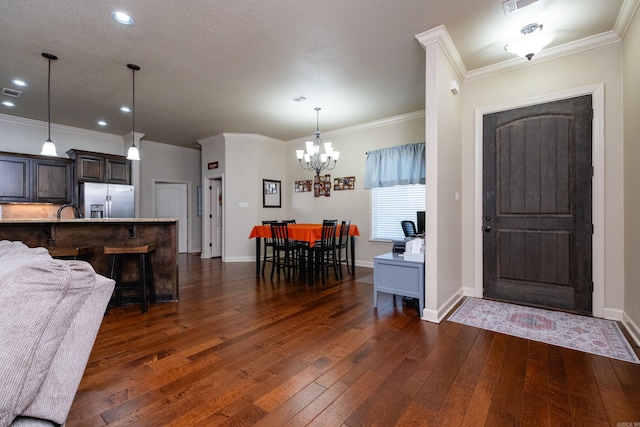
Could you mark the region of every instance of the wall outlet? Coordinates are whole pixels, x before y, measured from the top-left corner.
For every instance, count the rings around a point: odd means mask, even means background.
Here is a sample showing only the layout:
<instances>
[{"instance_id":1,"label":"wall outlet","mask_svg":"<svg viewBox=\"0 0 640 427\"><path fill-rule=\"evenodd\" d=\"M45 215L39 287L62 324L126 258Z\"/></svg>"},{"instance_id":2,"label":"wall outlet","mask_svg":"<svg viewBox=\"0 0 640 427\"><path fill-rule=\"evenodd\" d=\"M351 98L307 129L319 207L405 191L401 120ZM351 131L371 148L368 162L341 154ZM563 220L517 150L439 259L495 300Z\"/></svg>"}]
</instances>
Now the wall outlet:
<instances>
[{"instance_id":1,"label":"wall outlet","mask_svg":"<svg viewBox=\"0 0 640 427\"><path fill-rule=\"evenodd\" d=\"M247 202L239 202L239 207L242 208L247 208L249 207L249 203Z\"/></svg>"},{"instance_id":2,"label":"wall outlet","mask_svg":"<svg viewBox=\"0 0 640 427\"><path fill-rule=\"evenodd\" d=\"M460 195L459 191L456 191L455 194L455 200L456 202L460 202Z\"/></svg>"}]
</instances>

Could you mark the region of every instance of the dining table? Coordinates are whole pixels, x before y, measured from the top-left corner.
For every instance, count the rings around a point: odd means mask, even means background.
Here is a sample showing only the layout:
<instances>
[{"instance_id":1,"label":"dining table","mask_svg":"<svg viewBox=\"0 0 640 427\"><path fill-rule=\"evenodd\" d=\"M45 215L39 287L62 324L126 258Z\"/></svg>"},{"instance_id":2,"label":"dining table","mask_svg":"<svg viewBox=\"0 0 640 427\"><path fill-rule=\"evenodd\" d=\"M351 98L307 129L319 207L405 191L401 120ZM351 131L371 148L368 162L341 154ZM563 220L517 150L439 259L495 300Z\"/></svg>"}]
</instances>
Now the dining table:
<instances>
[{"instance_id":1,"label":"dining table","mask_svg":"<svg viewBox=\"0 0 640 427\"><path fill-rule=\"evenodd\" d=\"M322 237L322 223L302 223L298 224L287 224L289 239L305 243L311 249ZM257 225L252 228L249 238L256 240L256 275L260 276L261 272L260 264L261 260L262 239L272 237L270 225ZM351 270L353 275L355 272L355 237L360 235L358 227L354 224L350 224L348 233L349 239L349 249L352 269ZM309 283L313 282L312 264L310 262L307 275ZM341 231L341 224L339 223L336 229L336 239L338 239Z\"/></svg>"}]
</instances>

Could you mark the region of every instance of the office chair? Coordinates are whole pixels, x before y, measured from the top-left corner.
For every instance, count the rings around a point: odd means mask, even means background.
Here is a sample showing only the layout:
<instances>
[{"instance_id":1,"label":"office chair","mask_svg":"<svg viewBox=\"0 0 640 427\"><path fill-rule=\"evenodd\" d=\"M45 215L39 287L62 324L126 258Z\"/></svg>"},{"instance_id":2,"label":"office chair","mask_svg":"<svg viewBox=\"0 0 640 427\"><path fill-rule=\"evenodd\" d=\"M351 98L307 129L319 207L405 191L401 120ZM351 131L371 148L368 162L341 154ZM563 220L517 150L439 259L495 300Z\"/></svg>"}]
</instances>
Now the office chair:
<instances>
[{"instance_id":1,"label":"office chair","mask_svg":"<svg viewBox=\"0 0 640 427\"><path fill-rule=\"evenodd\" d=\"M414 222L409 220L402 220L401 223L402 227L405 237L416 237L417 235L416 227Z\"/></svg>"}]
</instances>

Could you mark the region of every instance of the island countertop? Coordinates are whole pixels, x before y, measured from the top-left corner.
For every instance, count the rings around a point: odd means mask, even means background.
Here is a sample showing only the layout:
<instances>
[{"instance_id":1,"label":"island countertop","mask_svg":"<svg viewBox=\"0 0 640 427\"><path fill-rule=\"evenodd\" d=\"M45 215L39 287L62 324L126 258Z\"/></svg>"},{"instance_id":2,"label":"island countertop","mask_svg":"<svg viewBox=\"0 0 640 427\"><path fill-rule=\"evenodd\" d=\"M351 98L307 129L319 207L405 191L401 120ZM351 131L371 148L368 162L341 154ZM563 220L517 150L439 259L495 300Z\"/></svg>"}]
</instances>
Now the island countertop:
<instances>
[{"instance_id":1,"label":"island countertop","mask_svg":"<svg viewBox=\"0 0 640 427\"><path fill-rule=\"evenodd\" d=\"M179 218L63 218L59 219L53 218L13 218L11 219L0 219L0 224L7 223L5 224L16 223L43 223L47 224L68 223L81 223L85 224L90 223L152 223L173 222L177 222Z\"/></svg>"},{"instance_id":2,"label":"island countertop","mask_svg":"<svg viewBox=\"0 0 640 427\"><path fill-rule=\"evenodd\" d=\"M178 218L89 218L85 219L13 218L0 220L0 240L20 241L30 247L44 247L50 249L82 248L87 250L83 258L92 265L96 272L109 277L109 257L104 254L103 246L141 246L155 242L156 248L151 257L156 294L159 301L178 300L178 271L177 267L178 245L177 226ZM125 266L124 281L137 279L137 269L133 259Z\"/></svg>"}]
</instances>

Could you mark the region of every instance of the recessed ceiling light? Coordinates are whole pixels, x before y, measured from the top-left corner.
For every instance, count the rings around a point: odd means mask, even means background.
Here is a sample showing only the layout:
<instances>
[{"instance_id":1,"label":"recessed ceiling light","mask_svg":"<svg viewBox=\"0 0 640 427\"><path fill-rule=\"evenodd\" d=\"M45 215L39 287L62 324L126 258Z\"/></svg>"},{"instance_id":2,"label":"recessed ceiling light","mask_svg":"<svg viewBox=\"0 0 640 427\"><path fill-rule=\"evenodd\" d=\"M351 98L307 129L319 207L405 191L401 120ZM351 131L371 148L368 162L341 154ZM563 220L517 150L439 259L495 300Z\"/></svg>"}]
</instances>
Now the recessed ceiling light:
<instances>
[{"instance_id":1,"label":"recessed ceiling light","mask_svg":"<svg viewBox=\"0 0 640 427\"><path fill-rule=\"evenodd\" d=\"M15 104L9 101L3 101L2 104L3 105L7 107L15 107Z\"/></svg>"},{"instance_id":2,"label":"recessed ceiling light","mask_svg":"<svg viewBox=\"0 0 640 427\"><path fill-rule=\"evenodd\" d=\"M131 112L131 109L128 107L124 106L120 108L120 110L127 113Z\"/></svg>"},{"instance_id":3,"label":"recessed ceiling light","mask_svg":"<svg viewBox=\"0 0 640 427\"><path fill-rule=\"evenodd\" d=\"M135 21L134 21L132 17L125 13L120 11L114 11L110 13L112 14L111 15L116 21L125 25L133 25Z\"/></svg>"},{"instance_id":4,"label":"recessed ceiling light","mask_svg":"<svg viewBox=\"0 0 640 427\"><path fill-rule=\"evenodd\" d=\"M28 85L27 83L23 81L18 79L15 79L11 81L14 85L22 87L28 87Z\"/></svg>"},{"instance_id":5,"label":"recessed ceiling light","mask_svg":"<svg viewBox=\"0 0 640 427\"><path fill-rule=\"evenodd\" d=\"M107 122L102 120L100 121L98 121L97 124L101 126L106 126L107 124Z\"/></svg>"}]
</instances>

